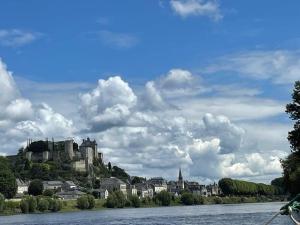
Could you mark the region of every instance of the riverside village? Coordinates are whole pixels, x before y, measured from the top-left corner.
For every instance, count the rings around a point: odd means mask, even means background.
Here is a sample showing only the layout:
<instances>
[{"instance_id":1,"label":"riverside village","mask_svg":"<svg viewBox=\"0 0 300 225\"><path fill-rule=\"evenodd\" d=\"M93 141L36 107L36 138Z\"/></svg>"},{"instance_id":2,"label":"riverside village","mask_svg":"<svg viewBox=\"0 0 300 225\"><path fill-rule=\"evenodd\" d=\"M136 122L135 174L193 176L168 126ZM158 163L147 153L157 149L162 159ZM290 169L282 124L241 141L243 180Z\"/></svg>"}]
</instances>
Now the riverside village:
<instances>
[{"instance_id":1,"label":"riverside village","mask_svg":"<svg viewBox=\"0 0 300 225\"><path fill-rule=\"evenodd\" d=\"M222 178L218 183L214 182L208 185L202 184L196 181L188 181L183 177L180 165L178 165L178 177L174 177L174 180L167 180L162 177L145 178L141 176L131 176L123 169L110 163L104 163L104 157L96 141L86 137L81 143L76 143L73 139L59 140L50 139L34 141L29 138L25 147L19 149L17 154L4 157L0 157L1 175L0 184L0 214L6 215L20 213L26 213L50 211L55 212L60 210L67 211L75 211L80 209L138 207L143 207L210 204L246 203L284 200L286 196L282 186L281 178L276 178L270 185L226 178Z\"/></svg>"},{"instance_id":2,"label":"riverside village","mask_svg":"<svg viewBox=\"0 0 300 225\"><path fill-rule=\"evenodd\" d=\"M28 193L28 189L32 179L41 179L43 186L43 190L52 190L58 198L65 199L76 199L88 192L94 195L98 198L105 199L114 191L120 191L127 198L130 196L137 196L140 198L148 198L152 199L155 195L165 190L175 196L179 196L185 189L196 195L201 196L216 196L221 194L221 190L216 183L208 185L200 184L197 182L184 180L181 170L179 167L178 177L173 181L168 181L162 177L155 177L148 179L142 177L130 176L122 169L116 166L112 166L111 163L104 164L103 158L103 154L99 149L96 141L88 138L83 140L80 145L76 143L71 139L59 141L49 140L41 141L36 141L28 140L26 148L20 150L18 154L6 157L13 163L13 167L17 169L19 173L16 179L17 190L15 198L21 198Z\"/></svg>"}]
</instances>

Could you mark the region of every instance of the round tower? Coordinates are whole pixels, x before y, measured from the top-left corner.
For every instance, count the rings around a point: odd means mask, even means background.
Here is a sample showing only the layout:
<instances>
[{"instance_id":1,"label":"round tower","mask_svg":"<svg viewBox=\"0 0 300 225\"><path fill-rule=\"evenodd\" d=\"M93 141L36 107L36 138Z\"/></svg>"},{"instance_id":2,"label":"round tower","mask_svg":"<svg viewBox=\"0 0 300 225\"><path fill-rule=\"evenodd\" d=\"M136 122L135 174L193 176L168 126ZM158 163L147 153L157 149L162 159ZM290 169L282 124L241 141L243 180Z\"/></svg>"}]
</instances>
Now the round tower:
<instances>
[{"instance_id":1,"label":"round tower","mask_svg":"<svg viewBox=\"0 0 300 225\"><path fill-rule=\"evenodd\" d=\"M73 146L73 141L72 139L70 140L65 140L65 151L69 159L73 159L74 155Z\"/></svg>"}]
</instances>

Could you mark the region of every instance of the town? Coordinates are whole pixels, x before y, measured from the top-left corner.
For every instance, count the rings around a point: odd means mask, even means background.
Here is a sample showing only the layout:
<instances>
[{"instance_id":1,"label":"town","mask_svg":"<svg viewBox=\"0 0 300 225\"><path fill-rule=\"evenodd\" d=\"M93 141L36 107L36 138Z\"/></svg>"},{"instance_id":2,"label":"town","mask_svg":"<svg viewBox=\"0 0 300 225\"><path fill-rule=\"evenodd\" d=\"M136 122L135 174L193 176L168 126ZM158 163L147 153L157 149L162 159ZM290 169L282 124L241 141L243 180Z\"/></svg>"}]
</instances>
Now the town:
<instances>
[{"instance_id":1,"label":"town","mask_svg":"<svg viewBox=\"0 0 300 225\"><path fill-rule=\"evenodd\" d=\"M91 141L90 138L83 139L80 146L71 139L60 141L49 140L41 141L33 141L29 139L22 153L26 161L36 165L49 162L63 162L64 166L70 168L79 173L85 173L89 182L94 183L89 186L81 186L75 179L71 180L66 180L61 178L58 180L43 180L43 190L52 190L60 199L76 199L83 195L87 192L92 193L99 198L107 199L110 193L114 191L121 191L126 197L135 195L141 198L153 198L155 194L166 191L175 196L179 196L184 191L188 191L198 196L216 196L221 194L221 190L216 183L208 185L200 184L195 181L188 181L183 178L180 167L178 177L175 181L168 181L161 177L154 177L149 179L129 176L125 179L121 179L113 176L106 177L101 174L98 177L95 173L95 161L104 166L107 170L111 170L110 163L104 165L102 153L98 151L97 143L95 140ZM17 189L16 198L22 198L28 191L31 180L20 177L16 179ZM7 157L12 161L16 161L17 155Z\"/></svg>"}]
</instances>

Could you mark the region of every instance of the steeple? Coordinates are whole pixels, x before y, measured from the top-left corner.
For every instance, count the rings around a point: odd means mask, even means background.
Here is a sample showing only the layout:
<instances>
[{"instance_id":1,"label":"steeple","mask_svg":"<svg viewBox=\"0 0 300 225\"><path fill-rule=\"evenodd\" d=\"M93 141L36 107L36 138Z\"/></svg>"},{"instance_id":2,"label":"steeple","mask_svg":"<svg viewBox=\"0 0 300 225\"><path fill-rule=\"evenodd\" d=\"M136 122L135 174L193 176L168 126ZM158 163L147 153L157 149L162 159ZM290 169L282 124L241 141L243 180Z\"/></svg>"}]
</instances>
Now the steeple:
<instances>
[{"instance_id":1,"label":"steeple","mask_svg":"<svg viewBox=\"0 0 300 225\"><path fill-rule=\"evenodd\" d=\"M184 180L183 179L181 171L181 168L179 168L179 173L178 180L180 181Z\"/></svg>"}]
</instances>

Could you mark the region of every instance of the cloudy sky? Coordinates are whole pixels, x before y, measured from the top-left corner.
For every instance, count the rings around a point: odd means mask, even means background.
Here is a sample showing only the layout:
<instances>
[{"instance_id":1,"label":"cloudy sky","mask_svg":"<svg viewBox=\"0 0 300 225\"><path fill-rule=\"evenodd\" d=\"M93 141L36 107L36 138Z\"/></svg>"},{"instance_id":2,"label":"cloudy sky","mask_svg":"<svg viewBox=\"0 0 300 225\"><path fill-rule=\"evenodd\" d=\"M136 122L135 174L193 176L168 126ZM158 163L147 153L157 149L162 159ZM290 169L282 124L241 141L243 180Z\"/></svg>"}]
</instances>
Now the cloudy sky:
<instances>
[{"instance_id":1,"label":"cloudy sky","mask_svg":"<svg viewBox=\"0 0 300 225\"><path fill-rule=\"evenodd\" d=\"M0 155L16 154L18 148L25 144L27 138L38 139L52 138L59 139L72 137L78 141L88 136L96 139L106 161L126 169L131 175L150 176L163 176L169 179L176 179L178 168L182 168L184 177L206 183L227 177L266 182L281 175L280 159L285 157L290 151L286 136L292 125L285 113L285 106L289 101L294 81L300 79L300 26L299 2L295 0L285 4L278 0L255 1L175 0L86 1L19 1L1 1L0 31Z\"/></svg>"}]
</instances>

